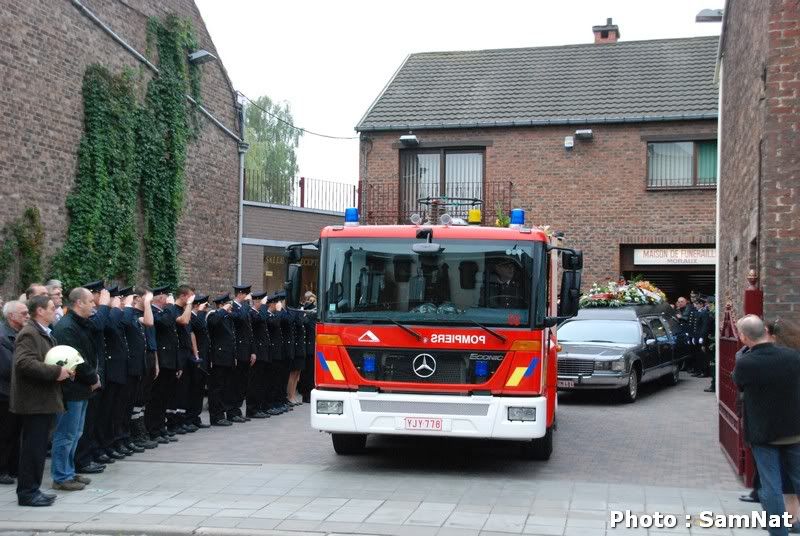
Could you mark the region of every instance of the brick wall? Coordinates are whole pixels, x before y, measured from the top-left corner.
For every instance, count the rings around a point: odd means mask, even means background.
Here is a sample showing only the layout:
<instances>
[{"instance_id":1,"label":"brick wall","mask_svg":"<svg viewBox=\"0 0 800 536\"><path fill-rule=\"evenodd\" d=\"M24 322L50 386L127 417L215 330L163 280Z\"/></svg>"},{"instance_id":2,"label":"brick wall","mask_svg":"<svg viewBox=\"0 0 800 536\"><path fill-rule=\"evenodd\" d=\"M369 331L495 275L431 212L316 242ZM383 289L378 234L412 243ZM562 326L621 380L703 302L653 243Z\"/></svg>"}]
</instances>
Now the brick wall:
<instances>
[{"instance_id":1,"label":"brick wall","mask_svg":"<svg viewBox=\"0 0 800 536\"><path fill-rule=\"evenodd\" d=\"M723 62L721 159L725 180L720 191L720 262L720 291L730 299L737 314L742 312L742 295L748 270L752 268L758 270L765 295L765 315L769 318L780 317L785 323L800 324L800 192L800 148L798 102L800 86L800 10L795 0L772 0L768 2L748 2L741 0L730 0L726 13L727 22Z\"/></svg>"},{"instance_id":2,"label":"brick wall","mask_svg":"<svg viewBox=\"0 0 800 536\"><path fill-rule=\"evenodd\" d=\"M117 73L126 68L139 69L139 62L67 1L5 0L0 15L0 124L0 214L0 225L20 215L27 205L39 206L46 229L45 253L48 260L63 242L67 226L67 217L64 201L74 182L77 149L83 130L82 78L87 64L99 63ZM210 291L225 289L235 277L238 198L238 156L236 143L201 115L202 130L198 139L190 144L187 161L187 199L178 230L179 252L186 280ZM171 12L192 21L200 46L218 55L193 0L81 0L84 4L119 35L140 52L145 52L147 19L151 16L162 17ZM204 65L201 90L203 102L207 109L232 130L237 131L234 93L220 60ZM140 89L143 96L150 73L144 70ZM8 295L16 281L7 281L0 294Z\"/></svg>"},{"instance_id":3,"label":"brick wall","mask_svg":"<svg viewBox=\"0 0 800 536\"><path fill-rule=\"evenodd\" d=\"M583 249L585 254L585 281L587 285L607 277L617 278L620 268L620 244L713 244L715 235L715 194L714 190L646 191L647 136L685 135L687 139L716 132L716 121L614 125L586 125L595 133L592 141L576 140L574 149L568 153L564 148L564 136L575 134L575 127L542 127L415 131L421 144L473 140L491 143L485 149L485 181L509 181L513 183L512 206L526 208L528 224L545 225L566 233L568 244ZM362 133L361 169L370 190L377 194L368 196L367 214L371 209L379 223L394 223L397 219L399 160L397 141L401 132ZM487 208L495 212L491 202Z\"/></svg>"}]
</instances>

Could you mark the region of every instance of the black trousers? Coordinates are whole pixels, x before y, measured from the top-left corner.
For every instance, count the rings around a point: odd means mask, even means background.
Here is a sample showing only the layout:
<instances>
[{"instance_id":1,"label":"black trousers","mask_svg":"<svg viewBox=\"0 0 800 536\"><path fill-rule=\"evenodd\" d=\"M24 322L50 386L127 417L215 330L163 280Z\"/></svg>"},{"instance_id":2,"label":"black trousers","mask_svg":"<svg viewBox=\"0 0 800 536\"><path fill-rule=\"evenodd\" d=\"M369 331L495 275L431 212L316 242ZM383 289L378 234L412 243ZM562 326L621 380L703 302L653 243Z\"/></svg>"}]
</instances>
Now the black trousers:
<instances>
[{"instance_id":1,"label":"black trousers","mask_svg":"<svg viewBox=\"0 0 800 536\"><path fill-rule=\"evenodd\" d=\"M242 416L242 408L247 396L251 365L249 360L238 360L234 370L234 381L230 393L230 399L232 407L228 413L228 417L238 416Z\"/></svg>"},{"instance_id":2,"label":"black trousers","mask_svg":"<svg viewBox=\"0 0 800 536\"><path fill-rule=\"evenodd\" d=\"M145 370L138 387L136 398L136 406L146 406L151 397L155 371L156 355L154 351L145 351Z\"/></svg>"},{"instance_id":3,"label":"black trousers","mask_svg":"<svg viewBox=\"0 0 800 536\"><path fill-rule=\"evenodd\" d=\"M17 476L17 471L19 459L19 451L21 427L21 421L19 416L9 411L9 399L0 400L0 474L7 474L13 476Z\"/></svg>"},{"instance_id":4,"label":"black trousers","mask_svg":"<svg viewBox=\"0 0 800 536\"><path fill-rule=\"evenodd\" d=\"M75 466L78 468L89 465L94 459L98 453L98 443L96 433L96 425L97 417L99 413L101 398L99 394L95 394L88 402L83 431L78 443L75 456Z\"/></svg>"},{"instance_id":5,"label":"black trousers","mask_svg":"<svg viewBox=\"0 0 800 536\"><path fill-rule=\"evenodd\" d=\"M298 391L302 396L305 401L309 400L311 390L314 388L315 376L314 378L315 370L314 354L306 354L305 358L306 360L305 367L301 373L298 385Z\"/></svg>"},{"instance_id":6,"label":"black trousers","mask_svg":"<svg viewBox=\"0 0 800 536\"><path fill-rule=\"evenodd\" d=\"M166 419L168 428L173 429L184 424L185 409L185 404L188 397L187 393L188 387L188 381L187 368L185 367L182 371L181 377L176 379L174 388L168 401L166 408Z\"/></svg>"},{"instance_id":7,"label":"black trousers","mask_svg":"<svg viewBox=\"0 0 800 536\"><path fill-rule=\"evenodd\" d=\"M185 410L185 422L192 424L200 424L201 420L200 417L203 407L203 400L205 392L208 375L204 367L205 363L201 364L190 363L184 371L184 375L187 381L186 398L183 409Z\"/></svg>"},{"instance_id":8,"label":"black trousers","mask_svg":"<svg viewBox=\"0 0 800 536\"><path fill-rule=\"evenodd\" d=\"M256 361L250 372L250 379L247 394L247 414L250 415L262 410L267 409L267 391L268 383L269 363L264 361Z\"/></svg>"},{"instance_id":9,"label":"black trousers","mask_svg":"<svg viewBox=\"0 0 800 536\"><path fill-rule=\"evenodd\" d=\"M125 388L125 384L111 382L107 382L100 396L100 403L97 414L96 429L98 452L104 451L113 447L117 439L114 429L114 416L121 411L120 407L124 407L124 402L122 395Z\"/></svg>"},{"instance_id":10,"label":"black trousers","mask_svg":"<svg viewBox=\"0 0 800 536\"><path fill-rule=\"evenodd\" d=\"M31 499L39 493L42 481L47 450L49 432L54 420L54 414L33 414L20 416L22 430L17 485L17 495L19 499L24 500Z\"/></svg>"},{"instance_id":11,"label":"black trousers","mask_svg":"<svg viewBox=\"0 0 800 536\"><path fill-rule=\"evenodd\" d=\"M231 408L229 405L229 397L233 380L234 368L221 365L215 365L211 369L208 384L209 411L211 423L224 419Z\"/></svg>"},{"instance_id":12,"label":"black trousers","mask_svg":"<svg viewBox=\"0 0 800 536\"><path fill-rule=\"evenodd\" d=\"M135 403L137 391L139 387L140 378L133 376L128 376L126 381L119 394L118 402L115 406L112 416L112 431L115 443L127 442L131 439L130 428L131 417Z\"/></svg>"},{"instance_id":13,"label":"black trousers","mask_svg":"<svg viewBox=\"0 0 800 536\"><path fill-rule=\"evenodd\" d=\"M177 379L175 370L161 368L158 376L153 383L150 399L145 409L145 423L148 433L155 436L166 425L166 411L171 399L175 393Z\"/></svg>"},{"instance_id":14,"label":"black trousers","mask_svg":"<svg viewBox=\"0 0 800 536\"><path fill-rule=\"evenodd\" d=\"M272 361L273 369L270 384L272 394L270 398L272 406L284 404L287 400L287 388L291 362L287 360Z\"/></svg>"}]
</instances>

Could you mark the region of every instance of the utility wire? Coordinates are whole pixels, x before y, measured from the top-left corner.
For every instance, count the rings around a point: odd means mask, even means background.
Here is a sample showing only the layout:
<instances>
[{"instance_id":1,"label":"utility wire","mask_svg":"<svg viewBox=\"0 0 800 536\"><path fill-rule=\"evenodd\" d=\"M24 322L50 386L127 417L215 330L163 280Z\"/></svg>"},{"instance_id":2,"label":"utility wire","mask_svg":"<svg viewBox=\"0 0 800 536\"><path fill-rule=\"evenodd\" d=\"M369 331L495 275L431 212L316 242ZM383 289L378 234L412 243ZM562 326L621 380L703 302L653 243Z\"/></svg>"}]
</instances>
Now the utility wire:
<instances>
[{"instance_id":1,"label":"utility wire","mask_svg":"<svg viewBox=\"0 0 800 536\"><path fill-rule=\"evenodd\" d=\"M336 136L318 133L294 125L262 107L240 91L238 93L251 104L258 109L269 116L286 125L293 129L312 135L328 139L343 140L350 140L359 139L359 136L352 136L348 137L344 136Z\"/></svg>"}]
</instances>

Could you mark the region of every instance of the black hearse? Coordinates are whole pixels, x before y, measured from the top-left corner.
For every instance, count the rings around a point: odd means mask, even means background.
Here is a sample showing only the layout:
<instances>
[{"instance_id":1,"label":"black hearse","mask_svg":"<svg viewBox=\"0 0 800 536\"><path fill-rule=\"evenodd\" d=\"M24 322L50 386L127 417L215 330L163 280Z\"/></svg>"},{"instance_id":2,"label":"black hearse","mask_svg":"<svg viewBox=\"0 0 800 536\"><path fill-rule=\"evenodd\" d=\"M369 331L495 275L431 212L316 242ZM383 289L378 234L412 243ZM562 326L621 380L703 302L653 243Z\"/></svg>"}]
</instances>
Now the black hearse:
<instances>
[{"instance_id":1,"label":"black hearse","mask_svg":"<svg viewBox=\"0 0 800 536\"><path fill-rule=\"evenodd\" d=\"M558 355L558 390L599 389L618 390L623 400L634 403L638 395L640 383L660 379L671 385L677 384L682 363L689 357L691 349L688 336L668 304L653 305L632 305L614 308L585 308L580 310L577 316L561 324L558 328L558 339L561 349Z\"/></svg>"}]
</instances>

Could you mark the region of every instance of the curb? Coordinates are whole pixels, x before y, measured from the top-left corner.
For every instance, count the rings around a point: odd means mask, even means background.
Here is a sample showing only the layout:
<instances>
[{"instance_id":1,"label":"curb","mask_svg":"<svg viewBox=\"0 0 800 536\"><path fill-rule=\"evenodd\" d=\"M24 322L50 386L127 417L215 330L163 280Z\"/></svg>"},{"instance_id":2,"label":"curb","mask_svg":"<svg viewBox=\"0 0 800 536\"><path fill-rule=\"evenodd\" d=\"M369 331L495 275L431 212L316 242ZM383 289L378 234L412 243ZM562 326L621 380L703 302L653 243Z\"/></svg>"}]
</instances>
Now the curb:
<instances>
[{"instance_id":1,"label":"curb","mask_svg":"<svg viewBox=\"0 0 800 536\"><path fill-rule=\"evenodd\" d=\"M91 535L110 534L124 536L231 536L332 536L334 533L307 531L275 530L185 526L169 526L149 524L128 524L123 527L118 525L104 522L80 522L76 523L43 521L32 522L16 521L1 521L0 526L0 535L11 532L29 531L37 533L42 532L55 532L61 534L72 534Z\"/></svg>"}]
</instances>

